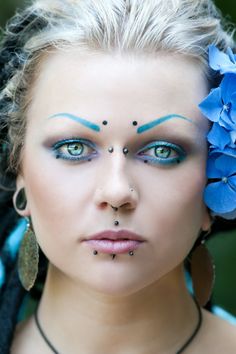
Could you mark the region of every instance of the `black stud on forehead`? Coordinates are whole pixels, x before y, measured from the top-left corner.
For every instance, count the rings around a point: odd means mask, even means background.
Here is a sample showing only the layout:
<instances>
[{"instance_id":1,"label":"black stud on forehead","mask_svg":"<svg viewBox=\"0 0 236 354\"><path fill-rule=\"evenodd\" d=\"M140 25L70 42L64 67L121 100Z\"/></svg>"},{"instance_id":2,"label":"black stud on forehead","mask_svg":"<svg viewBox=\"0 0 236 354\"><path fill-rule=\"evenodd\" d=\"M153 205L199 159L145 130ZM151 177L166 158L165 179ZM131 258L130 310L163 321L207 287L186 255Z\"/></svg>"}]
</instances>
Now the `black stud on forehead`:
<instances>
[{"instance_id":1,"label":"black stud on forehead","mask_svg":"<svg viewBox=\"0 0 236 354\"><path fill-rule=\"evenodd\" d=\"M103 125L107 125L108 123L108 121L104 120L102 123Z\"/></svg>"},{"instance_id":2,"label":"black stud on forehead","mask_svg":"<svg viewBox=\"0 0 236 354\"><path fill-rule=\"evenodd\" d=\"M136 121L134 121L132 122L133 126L137 126L138 124L138 122Z\"/></svg>"}]
</instances>

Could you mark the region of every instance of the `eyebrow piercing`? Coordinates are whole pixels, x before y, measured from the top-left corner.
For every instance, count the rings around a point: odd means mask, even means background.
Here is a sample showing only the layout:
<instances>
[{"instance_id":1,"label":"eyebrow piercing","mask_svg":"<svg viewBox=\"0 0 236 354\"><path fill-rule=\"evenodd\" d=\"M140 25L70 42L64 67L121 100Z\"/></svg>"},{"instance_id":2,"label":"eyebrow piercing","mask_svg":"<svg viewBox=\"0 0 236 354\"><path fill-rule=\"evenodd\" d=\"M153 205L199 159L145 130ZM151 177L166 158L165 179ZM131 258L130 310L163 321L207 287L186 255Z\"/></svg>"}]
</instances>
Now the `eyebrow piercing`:
<instances>
[{"instance_id":1,"label":"eyebrow piercing","mask_svg":"<svg viewBox=\"0 0 236 354\"><path fill-rule=\"evenodd\" d=\"M119 221L116 220L114 223L115 226L118 226L119 225Z\"/></svg>"},{"instance_id":2,"label":"eyebrow piercing","mask_svg":"<svg viewBox=\"0 0 236 354\"><path fill-rule=\"evenodd\" d=\"M97 249L96 251L95 249L93 252L93 255L97 255L98 253Z\"/></svg>"},{"instance_id":3,"label":"eyebrow piercing","mask_svg":"<svg viewBox=\"0 0 236 354\"><path fill-rule=\"evenodd\" d=\"M134 121L132 122L133 126L137 126L138 124L138 122L136 121Z\"/></svg>"},{"instance_id":4,"label":"eyebrow piercing","mask_svg":"<svg viewBox=\"0 0 236 354\"><path fill-rule=\"evenodd\" d=\"M108 150L109 153L113 153L114 152L114 148L113 147L109 147Z\"/></svg>"},{"instance_id":5,"label":"eyebrow piercing","mask_svg":"<svg viewBox=\"0 0 236 354\"><path fill-rule=\"evenodd\" d=\"M125 155L129 153L129 152L128 148L124 147L123 150L123 152Z\"/></svg>"},{"instance_id":6,"label":"eyebrow piercing","mask_svg":"<svg viewBox=\"0 0 236 354\"><path fill-rule=\"evenodd\" d=\"M108 121L104 120L102 123L103 125L107 125L108 123Z\"/></svg>"}]
</instances>

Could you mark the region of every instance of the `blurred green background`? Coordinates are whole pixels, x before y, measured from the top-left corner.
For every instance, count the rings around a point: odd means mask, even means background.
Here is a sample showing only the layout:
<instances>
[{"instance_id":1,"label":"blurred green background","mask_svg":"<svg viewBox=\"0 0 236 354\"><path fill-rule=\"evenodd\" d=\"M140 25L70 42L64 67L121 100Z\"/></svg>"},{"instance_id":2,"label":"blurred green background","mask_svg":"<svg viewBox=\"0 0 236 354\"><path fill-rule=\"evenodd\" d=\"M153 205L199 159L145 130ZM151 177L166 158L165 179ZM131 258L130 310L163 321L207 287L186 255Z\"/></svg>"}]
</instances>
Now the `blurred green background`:
<instances>
[{"instance_id":1,"label":"blurred green background","mask_svg":"<svg viewBox=\"0 0 236 354\"><path fill-rule=\"evenodd\" d=\"M214 302L229 311L236 316L236 242L236 229L235 231L220 233L216 234L208 243L208 247L210 250L216 266L216 278L213 295ZM23 0L0 0L0 26L3 27L8 18L14 13L15 9L20 7L26 2ZM232 22L236 23L236 4L235 0L216 0L215 2L217 5L227 17Z\"/></svg>"}]
</instances>

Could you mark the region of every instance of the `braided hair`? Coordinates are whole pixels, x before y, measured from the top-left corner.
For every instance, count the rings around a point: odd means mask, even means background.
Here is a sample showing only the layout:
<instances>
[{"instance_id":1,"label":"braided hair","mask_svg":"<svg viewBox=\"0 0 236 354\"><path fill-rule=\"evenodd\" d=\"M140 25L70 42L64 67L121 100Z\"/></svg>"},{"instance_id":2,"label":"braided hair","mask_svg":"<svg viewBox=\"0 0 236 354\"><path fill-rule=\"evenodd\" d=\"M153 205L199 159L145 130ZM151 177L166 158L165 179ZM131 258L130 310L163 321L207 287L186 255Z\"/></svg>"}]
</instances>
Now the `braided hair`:
<instances>
[{"instance_id":1,"label":"braided hair","mask_svg":"<svg viewBox=\"0 0 236 354\"><path fill-rule=\"evenodd\" d=\"M102 0L32 0L32 4L22 11L16 14L7 25L0 47L0 226L0 276L2 271L2 282L0 277L0 354L9 354L18 315L25 293L18 279L16 255L11 255L6 245L9 235L18 222L18 217L13 207L12 200L16 187L16 178L20 171L21 165L21 157L24 146L24 139L26 128L26 112L31 100L30 90L39 71L41 58L53 49L58 48L78 47L82 50L108 52L115 50L122 52L157 52L162 49L192 56L204 63L206 73L208 69L207 58L207 47L211 44L215 44L219 49L224 50L229 46L234 47L234 42L231 34L224 30L221 16L211 0L164 0L155 0L146 2L142 0L111 0L106 2ZM42 276L45 277L45 261L41 255Z\"/></svg>"}]
</instances>

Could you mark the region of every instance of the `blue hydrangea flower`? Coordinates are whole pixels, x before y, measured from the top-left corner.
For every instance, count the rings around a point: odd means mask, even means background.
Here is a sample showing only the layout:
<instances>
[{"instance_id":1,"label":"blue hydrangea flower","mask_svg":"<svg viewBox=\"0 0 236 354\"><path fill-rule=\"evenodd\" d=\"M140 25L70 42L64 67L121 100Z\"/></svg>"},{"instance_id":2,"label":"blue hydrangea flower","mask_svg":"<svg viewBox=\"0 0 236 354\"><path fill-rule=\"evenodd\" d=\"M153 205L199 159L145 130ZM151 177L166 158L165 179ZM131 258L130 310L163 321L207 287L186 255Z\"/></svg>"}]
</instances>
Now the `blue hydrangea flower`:
<instances>
[{"instance_id":1,"label":"blue hydrangea flower","mask_svg":"<svg viewBox=\"0 0 236 354\"><path fill-rule=\"evenodd\" d=\"M221 52L218 48L213 45L212 45L210 46L209 47L209 64L212 69L218 71L222 74L231 73L236 73L236 55L234 55L230 47L227 49L227 53Z\"/></svg>"},{"instance_id":2,"label":"blue hydrangea flower","mask_svg":"<svg viewBox=\"0 0 236 354\"><path fill-rule=\"evenodd\" d=\"M229 156L223 154L213 155L209 157L207 167L207 178L216 180L207 185L204 192L204 199L206 204L214 213L219 214L225 214L234 212L236 208L236 162L235 157Z\"/></svg>"},{"instance_id":3,"label":"blue hydrangea flower","mask_svg":"<svg viewBox=\"0 0 236 354\"><path fill-rule=\"evenodd\" d=\"M229 130L236 130L236 74L227 74L223 79L219 87L212 90L208 96L200 103L199 107L201 111L210 121L219 123L219 125Z\"/></svg>"}]
</instances>

